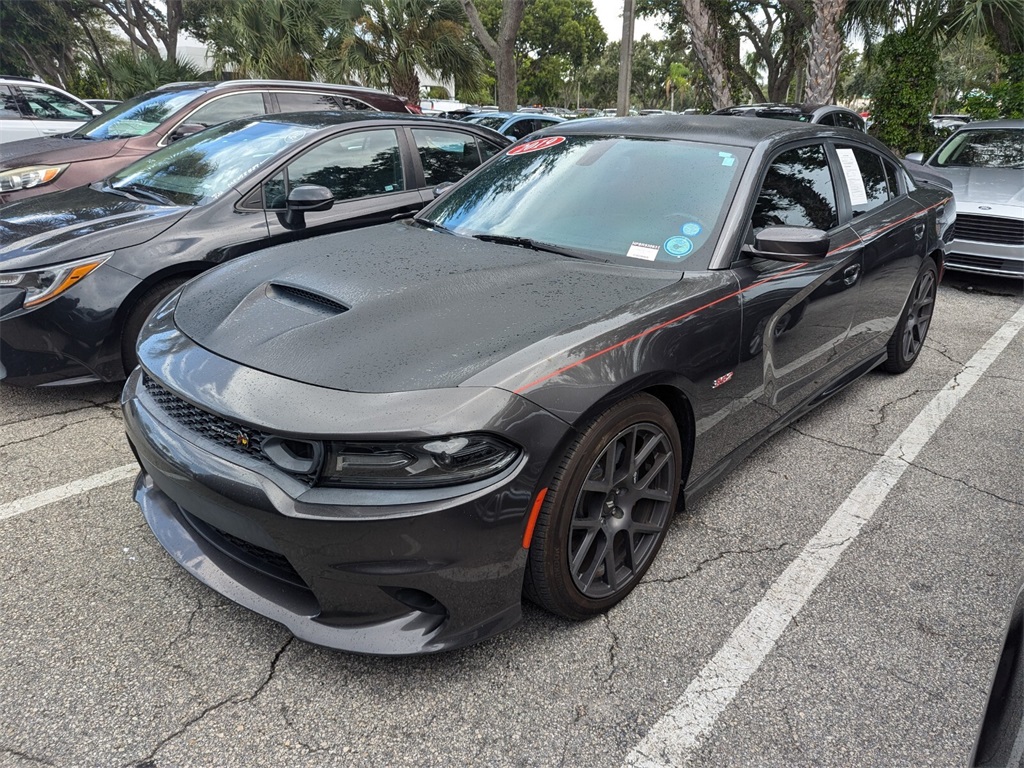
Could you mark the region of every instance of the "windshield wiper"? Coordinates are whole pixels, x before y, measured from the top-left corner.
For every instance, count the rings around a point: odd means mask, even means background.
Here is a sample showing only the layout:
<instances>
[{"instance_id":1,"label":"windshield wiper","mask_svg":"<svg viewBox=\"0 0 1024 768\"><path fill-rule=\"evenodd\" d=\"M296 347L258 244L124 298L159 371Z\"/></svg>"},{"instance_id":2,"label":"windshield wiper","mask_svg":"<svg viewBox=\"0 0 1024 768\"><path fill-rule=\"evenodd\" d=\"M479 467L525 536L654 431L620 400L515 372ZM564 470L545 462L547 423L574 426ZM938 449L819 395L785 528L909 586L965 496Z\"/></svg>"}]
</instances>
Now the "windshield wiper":
<instances>
[{"instance_id":1,"label":"windshield wiper","mask_svg":"<svg viewBox=\"0 0 1024 768\"><path fill-rule=\"evenodd\" d=\"M491 234L477 234L471 236L475 239L486 242L521 247L541 252L548 252L573 258L586 259L593 258L582 253L551 244L537 241L526 237Z\"/></svg>"},{"instance_id":2,"label":"windshield wiper","mask_svg":"<svg viewBox=\"0 0 1024 768\"><path fill-rule=\"evenodd\" d=\"M175 206L178 204L168 197L143 186L136 184L125 184L117 187L110 186L108 189L125 193L128 195L133 195L162 205Z\"/></svg>"}]
</instances>

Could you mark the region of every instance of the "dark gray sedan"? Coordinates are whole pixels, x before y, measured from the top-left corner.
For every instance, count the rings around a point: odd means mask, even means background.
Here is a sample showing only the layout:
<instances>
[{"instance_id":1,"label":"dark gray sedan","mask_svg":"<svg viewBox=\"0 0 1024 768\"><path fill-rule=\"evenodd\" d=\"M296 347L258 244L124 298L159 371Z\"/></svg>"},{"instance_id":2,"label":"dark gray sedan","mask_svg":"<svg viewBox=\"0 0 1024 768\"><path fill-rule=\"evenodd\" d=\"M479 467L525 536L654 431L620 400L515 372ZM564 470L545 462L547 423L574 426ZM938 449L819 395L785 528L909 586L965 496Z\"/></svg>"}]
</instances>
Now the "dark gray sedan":
<instances>
[{"instance_id":1,"label":"dark gray sedan","mask_svg":"<svg viewBox=\"0 0 1024 768\"><path fill-rule=\"evenodd\" d=\"M954 204L947 191L917 187L891 152L862 133L766 120L664 116L560 124L510 148L441 196L415 219L271 249L198 277L159 306L147 326L122 401L128 435L142 468L134 495L158 540L186 570L229 598L281 623L305 640L356 652L406 654L455 648L487 638L520 620L522 595L571 620L606 612L633 589L656 557L676 509L699 495L766 438L872 368L903 373L918 359L930 323Z\"/></svg>"}]
</instances>

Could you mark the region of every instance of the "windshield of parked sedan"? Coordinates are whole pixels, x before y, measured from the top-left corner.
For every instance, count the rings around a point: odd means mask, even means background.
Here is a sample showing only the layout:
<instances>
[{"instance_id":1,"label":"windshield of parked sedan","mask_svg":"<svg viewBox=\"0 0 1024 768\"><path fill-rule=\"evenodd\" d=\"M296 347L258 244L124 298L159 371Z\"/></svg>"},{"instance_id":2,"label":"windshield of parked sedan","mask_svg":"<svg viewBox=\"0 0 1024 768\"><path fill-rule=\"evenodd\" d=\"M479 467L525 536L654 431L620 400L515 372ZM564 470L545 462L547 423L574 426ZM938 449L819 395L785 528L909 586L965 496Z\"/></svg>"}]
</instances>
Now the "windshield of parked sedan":
<instances>
[{"instance_id":1,"label":"windshield of parked sedan","mask_svg":"<svg viewBox=\"0 0 1024 768\"><path fill-rule=\"evenodd\" d=\"M286 149L317 129L313 127L261 120L254 121L236 120L216 126L176 142L135 162L109 178L107 182L113 189L152 198L170 204L194 206L212 202L241 182L254 171L272 161Z\"/></svg>"},{"instance_id":2,"label":"windshield of parked sedan","mask_svg":"<svg viewBox=\"0 0 1024 768\"><path fill-rule=\"evenodd\" d=\"M614 136L576 135L546 137L515 145L468 180L443 195L419 217L460 235L488 238L524 238L586 257L634 265L698 269L707 267L721 224L749 154L748 149L687 141Z\"/></svg>"},{"instance_id":3,"label":"windshield of parked sedan","mask_svg":"<svg viewBox=\"0 0 1024 768\"><path fill-rule=\"evenodd\" d=\"M953 136L939 151L933 165L940 167L967 167L1024 169L1024 129L979 129L961 131Z\"/></svg>"},{"instance_id":4,"label":"windshield of parked sedan","mask_svg":"<svg viewBox=\"0 0 1024 768\"><path fill-rule=\"evenodd\" d=\"M142 136L149 133L161 124L169 117L204 92L202 89L164 92L153 95L146 94L124 102L98 116L71 134L75 137L86 137L96 140Z\"/></svg>"},{"instance_id":5,"label":"windshield of parked sedan","mask_svg":"<svg viewBox=\"0 0 1024 768\"><path fill-rule=\"evenodd\" d=\"M487 117L476 117L470 118L466 121L494 130L499 130L508 118L504 117L499 117L489 116Z\"/></svg>"}]
</instances>

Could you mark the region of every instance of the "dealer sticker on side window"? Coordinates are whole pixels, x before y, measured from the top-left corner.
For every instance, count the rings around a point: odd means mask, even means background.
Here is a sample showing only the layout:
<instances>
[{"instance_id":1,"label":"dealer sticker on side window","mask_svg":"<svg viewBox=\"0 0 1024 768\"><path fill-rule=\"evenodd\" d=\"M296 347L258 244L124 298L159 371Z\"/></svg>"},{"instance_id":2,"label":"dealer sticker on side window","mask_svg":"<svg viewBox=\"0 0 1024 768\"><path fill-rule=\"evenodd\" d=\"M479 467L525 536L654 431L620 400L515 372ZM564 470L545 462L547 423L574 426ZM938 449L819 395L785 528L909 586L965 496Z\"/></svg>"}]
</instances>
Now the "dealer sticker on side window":
<instances>
[{"instance_id":1,"label":"dealer sticker on side window","mask_svg":"<svg viewBox=\"0 0 1024 768\"><path fill-rule=\"evenodd\" d=\"M550 136L526 142L510 149L507 154L511 156L524 154L547 149L562 143L566 140L564 136Z\"/></svg>"}]
</instances>

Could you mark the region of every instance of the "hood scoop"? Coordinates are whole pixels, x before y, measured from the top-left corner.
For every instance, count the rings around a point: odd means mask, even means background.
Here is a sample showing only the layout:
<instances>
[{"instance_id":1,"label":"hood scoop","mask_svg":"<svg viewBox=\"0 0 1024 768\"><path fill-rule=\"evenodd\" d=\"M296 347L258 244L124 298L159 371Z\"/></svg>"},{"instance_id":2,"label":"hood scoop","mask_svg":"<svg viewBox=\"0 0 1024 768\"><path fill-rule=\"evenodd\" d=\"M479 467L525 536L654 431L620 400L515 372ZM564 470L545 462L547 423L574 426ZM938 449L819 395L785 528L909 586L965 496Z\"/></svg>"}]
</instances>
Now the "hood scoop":
<instances>
[{"instance_id":1,"label":"hood scoop","mask_svg":"<svg viewBox=\"0 0 1024 768\"><path fill-rule=\"evenodd\" d=\"M268 297L282 304L322 316L334 316L348 311L349 307L327 296L306 289L284 284L270 283L266 292Z\"/></svg>"}]
</instances>

